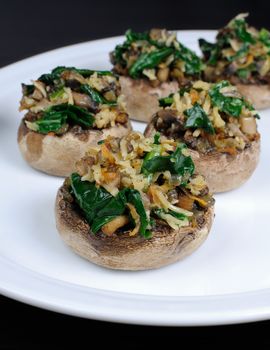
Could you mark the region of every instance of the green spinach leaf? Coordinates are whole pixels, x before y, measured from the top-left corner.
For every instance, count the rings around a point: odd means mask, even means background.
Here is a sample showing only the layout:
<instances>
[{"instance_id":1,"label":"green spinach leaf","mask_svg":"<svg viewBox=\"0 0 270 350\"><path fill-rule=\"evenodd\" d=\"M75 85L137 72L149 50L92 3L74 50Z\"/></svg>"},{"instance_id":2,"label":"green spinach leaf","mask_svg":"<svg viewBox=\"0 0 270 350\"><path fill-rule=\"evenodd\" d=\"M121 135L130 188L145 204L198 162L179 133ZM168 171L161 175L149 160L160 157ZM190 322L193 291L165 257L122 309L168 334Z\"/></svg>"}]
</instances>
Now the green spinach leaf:
<instances>
[{"instance_id":1,"label":"green spinach leaf","mask_svg":"<svg viewBox=\"0 0 270 350\"><path fill-rule=\"evenodd\" d=\"M179 44L179 50L175 50L175 57L178 58L184 62L185 66L185 73L189 75L199 75L203 68L203 65L201 59L192 51L180 43Z\"/></svg>"},{"instance_id":2,"label":"green spinach leaf","mask_svg":"<svg viewBox=\"0 0 270 350\"><path fill-rule=\"evenodd\" d=\"M130 29L125 32L127 42L130 44L136 41L148 41L148 43L150 39L149 32L145 31L146 32L134 32L134 31Z\"/></svg>"},{"instance_id":3,"label":"green spinach leaf","mask_svg":"<svg viewBox=\"0 0 270 350\"><path fill-rule=\"evenodd\" d=\"M174 100L173 98L174 94L175 93L171 93L169 96L159 99L159 105L160 107L164 107L171 106L173 104ZM190 90L190 88L188 87L182 87L178 92L180 96L183 96L185 92L189 92Z\"/></svg>"},{"instance_id":4,"label":"green spinach leaf","mask_svg":"<svg viewBox=\"0 0 270 350\"><path fill-rule=\"evenodd\" d=\"M247 79L248 78L250 74L250 70L247 68L240 68L242 69L238 69L236 72L239 78L243 79Z\"/></svg>"},{"instance_id":5,"label":"green spinach leaf","mask_svg":"<svg viewBox=\"0 0 270 350\"><path fill-rule=\"evenodd\" d=\"M91 128L95 120L94 115L90 113L85 109L74 105L68 105L62 106L64 105L58 105L60 106L55 106L56 110L59 110L64 112L62 113L67 113L68 117L68 122L73 122L73 124L79 125L85 128Z\"/></svg>"},{"instance_id":6,"label":"green spinach leaf","mask_svg":"<svg viewBox=\"0 0 270 350\"><path fill-rule=\"evenodd\" d=\"M116 197L112 197L108 203L106 204L98 211L93 219L91 226L93 233L95 233L99 231L103 225L109 222L115 218L120 215L123 215L126 210L126 203L118 196Z\"/></svg>"},{"instance_id":7,"label":"green spinach leaf","mask_svg":"<svg viewBox=\"0 0 270 350\"><path fill-rule=\"evenodd\" d=\"M267 29L263 28L262 28L259 33L259 40L266 46L270 48L270 33Z\"/></svg>"},{"instance_id":8,"label":"green spinach leaf","mask_svg":"<svg viewBox=\"0 0 270 350\"><path fill-rule=\"evenodd\" d=\"M35 88L35 86L31 84L32 85L28 84L30 85L25 84L21 84L22 86L22 91L24 96L28 96L34 92Z\"/></svg>"},{"instance_id":9,"label":"green spinach leaf","mask_svg":"<svg viewBox=\"0 0 270 350\"><path fill-rule=\"evenodd\" d=\"M140 217L140 227L139 231L141 235L145 238L149 238L149 233L147 229L149 225L150 224L144 207L140 193L137 190L129 188L125 188L118 193L118 197L125 203L128 203L133 204L137 212Z\"/></svg>"},{"instance_id":10,"label":"green spinach leaf","mask_svg":"<svg viewBox=\"0 0 270 350\"><path fill-rule=\"evenodd\" d=\"M171 174L176 174L182 178L181 183L182 185L186 184L187 179L194 173L194 164L190 156L185 156L181 151L187 147L183 144L179 144L175 151L171 155L167 156L161 156L159 151L155 150L153 152L149 152L145 157L141 170L145 174L152 174L157 172L170 171Z\"/></svg>"},{"instance_id":11,"label":"green spinach leaf","mask_svg":"<svg viewBox=\"0 0 270 350\"><path fill-rule=\"evenodd\" d=\"M57 100L57 99L62 97L64 95L65 91L65 90L63 86L54 91L50 94L50 100Z\"/></svg>"},{"instance_id":12,"label":"green spinach leaf","mask_svg":"<svg viewBox=\"0 0 270 350\"><path fill-rule=\"evenodd\" d=\"M182 213L178 213L171 210L167 210L169 211L167 212L163 209L157 209L157 208L153 210L153 213L159 217L160 218L162 218L162 213L171 215L180 220L184 220L188 218L187 217L186 215Z\"/></svg>"},{"instance_id":13,"label":"green spinach leaf","mask_svg":"<svg viewBox=\"0 0 270 350\"><path fill-rule=\"evenodd\" d=\"M204 39L199 39L199 45L202 52L207 62L207 64L212 65L216 65L219 57L219 48L218 44L215 43L215 44L208 42Z\"/></svg>"},{"instance_id":14,"label":"green spinach leaf","mask_svg":"<svg viewBox=\"0 0 270 350\"><path fill-rule=\"evenodd\" d=\"M187 117L185 125L186 128L201 128L205 130L207 132L211 134L214 134L215 132L214 128L212 124L207 115L201 106L197 103L195 103L193 107L184 111L184 113Z\"/></svg>"},{"instance_id":15,"label":"green spinach leaf","mask_svg":"<svg viewBox=\"0 0 270 350\"><path fill-rule=\"evenodd\" d=\"M122 44L117 45L114 50L111 54L111 59L113 64L117 63L123 66L124 67L126 67L127 63L123 56L125 52L129 49L130 45L127 41Z\"/></svg>"},{"instance_id":16,"label":"green spinach leaf","mask_svg":"<svg viewBox=\"0 0 270 350\"><path fill-rule=\"evenodd\" d=\"M41 116L38 120L34 122L37 126L37 130L39 133L46 134L49 132L57 132L62 128L64 124L68 123L79 125L83 127L88 128L92 126L94 121L94 116L84 109L80 107L72 105L66 104L61 104L59 105L53 106L44 111Z\"/></svg>"},{"instance_id":17,"label":"green spinach leaf","mask_svg":"<svg viewBox=\"0 0 270 350\"><path fill-rule=\"evenodd\" d=\"M109 101L104 98L98 91L92 88L87 84L83 84L80 89L81 89L82 92L87 94L92 100L98 104L104 104L112 106L116 106L117 105L117 101Z\"/></svg>"},{"instance_id":18,"label":"green spinach leaf","mask_svg":"<svg viewBox=\"0 0 270 350\"><path fill-rule=\"evenodd\" d=\"M224 87L230 86L230 83L227 81L222 81L218 83L213 85L213 87L209 90L209 94L211 98L213 105L218 107L220 111L221 111L227 114L235 117L239 117L241 113L242 109L245 104L243 98L239 98L226 96L221 93L220 90Z\"/></svg>"},{"instance_id":19,"label":"green spinach leaf","mask_svg":"<svg viewBox=\"0 0 270 350\"><path fill-rule=\"evenodd\" d=\"M72 190L78 204L83 211L88 222L91 226L93 220L96 216L98 212L108 204L113 198L111 194L102 187L98 187L93 183L86 181L82 181L80 175L74 172L70 177Z\"/></svg>"},{"instance_id":20,"label":"green spinach leaf","mask_svg":"<svg viewBox=\"0 0 270 350\"><path fill-rule=\"evenodd\" d=\"M130 67L129 72L130 76L133 78L138 78L144 69L147 69L154 68L163 60L173 53L174 53L174 48L165 47L149 53L144 53L140 55L137 61Z\"/></svg>"},{"instance_id":21,"label":"green spinach leaf","mask_svg":"<svg viewBox=\"0 0 270 350\"><path fill-rule=\"evenodd\" d=\"M128 212L127 203L133 204L140 217L140 235L148 239L149 234L148 230L149 222L139 191L128 188L121 190L115 197L102 187L98 187L93 183L86 181L82 181L79 174L73 173L70 178L72 191L78 204L83 211L93 233L95 233L99 231L103 225L109 222L118 216Z\"/></svg>"},{"instance_id":22,"label":"green spinach leaf","mask_svg":"<svg viewBox=\"0 0 270 350\"><path fill-rule=\"evenodd\" d=\"M160 107L164 107L171 106L172 105L174 101L173 96L173 94L170 94L169 96L162 98L159 99L159 105Z\"/></svg>"},{"instance_id":23,"label":"green spinach leaf","mask_svg":"<svg viewBox=\"0 0 270 350\"><path fill-rule=\"evenodd\" d=\"M57 132L61 130L64 125L65 125L67 120L67 116L62 114L63 113L56 112L52 112L54 113L47 112L46 115L37 120L38 121L33 122L34 126L35 124L37 129L36 131L42 134L46 134L50 132Z\"/></svg>"},{"instance_id":24,"label":"green spinach leaf","mask_svg":"<svg viewBox=\"0 0 270 350\"><path fill-rule=\"evenodd\" d=\"M159 132L156 132L154 136L154 144L159 145L160 143L160 136L161 136Z\"/></svg>"},{"instance_id":25,"label":"green spinach leaf","mask_svg":"<svg viewBox=\"0 0 270 350\"><path fill-rule=\"evenodd\" d=\"M238 59L243 57L247 55L249 50L249 44L245 43L242 46L233 56L227 57L227 60L231 62Z\"/></svg>"},{"instance_id":26,"label":"green spinach leaf","mask_svg":"<svg viewBox=\"0 0 270 350\"><path fill-rule=\"evenodd\" d=\"M247 24L245 20L246 19L235 19L232 23L232 27L235 31L236 36L241 40L246 43L256 44L255 43L257 42L247 30Z\"/></svg>"},{"instance_id":27,"label":"green spinach leaf","mask_svg":"<svg viewBox=\"0 0 270 350\"><path fill-rule=\"evenodd\" d=\"M73 71L80 74L81 75L86 78L90 76L96 72L99 75L112 75L113 73L109 71L98 71L86 69L80 69L73 67L58 66L51 71L51 73L41 75L37 80L41 81L47 85L53 85L56 81L60 79L61 75L64 71Z\"/></svg>"}]
</instances>

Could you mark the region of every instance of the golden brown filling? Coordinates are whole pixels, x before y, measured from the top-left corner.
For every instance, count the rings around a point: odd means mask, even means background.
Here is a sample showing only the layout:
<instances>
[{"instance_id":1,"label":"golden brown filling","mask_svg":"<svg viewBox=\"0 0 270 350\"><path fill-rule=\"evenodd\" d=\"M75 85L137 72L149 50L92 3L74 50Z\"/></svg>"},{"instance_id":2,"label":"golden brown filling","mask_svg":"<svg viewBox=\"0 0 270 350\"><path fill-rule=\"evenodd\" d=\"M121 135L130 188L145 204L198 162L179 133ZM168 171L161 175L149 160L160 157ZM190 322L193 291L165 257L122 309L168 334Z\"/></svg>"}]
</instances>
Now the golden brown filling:
<instances>
[{"instance_id":1,"label":"golden brown filling","mask_svg":"<svg viewBox=\"0 0 270 350\"><path fill-rule=\"evenodd\" d=\"M248 25L245 18L248 14L240 14L229 22L226 26L219 31L215 43L208 43L205 39L200 39L199 43L204 56L204 60L206 64L205 73L205 78L209 81L215 81L224 79L228 79L233 83L256 84L270 84L270 32L264 28L258 30Z\"/></svg>"},{"instance_id":2,"label":"golden brown filling","mask_svg":"<svg viewBox=\"0 0 270 350\"><path fill-rule=\"evenodd\" d=\"M194 225L199 225L207 208L214 203L203 177L194 173L194 165L188 153L186 146L164 137L157 136L148 139L138 132L132 132L121 139L109 137L101 143L90 148L85 157L77 163L77 173L71 176L74 196L78 195L80 186L89 186L89 191L96 192L90 198L109 198L107 211L103 205L88 221L94 233L100 229L106 234L111 234L124 227L128 227L130 235L140 234L146 238L146 232L153 231L157 220L161 220L175 230L185 226ZM87 208L87 204L83 206L81 198L76 198L82 209ZM107 222L107 213L113 216ZM94 203L88 207L95 208ZM115 209L118 212L112 215ZM85 215L89 218L86 210Z\"/></svg>"},{"instance_id":3,"label":"golden brown filling","mask_svg":"<svg viewBox=\"0 0 270 350\"><path fill-rule=\"evenodd\" d=\"M254 109L239 93L236 87L226 81L222 81L217 84L211 84L201 81L197 81L191 85L168 97L160 100L160 104L164 107L158 112L153 121L156 130L167 136L175 138L184 141L191 148L199 151L205 153L217 151L227 153L234 155L248 147L252 141L257 140L259 136L256 123L257 113Z\"/></svg>"},{"instance_id":4,"label":"golden brown filling","mask_svg":"<svg viewBox=\"0 0 270 350\"><path fill-rule=\"evenodd\" d=\"M46 134L50 132L60 135L66 132L71 126L78 125L85 129L93 128L100 129L111 127L117 123L124 124L127 122L127 116L120 92L120 85L117 77L109 71L94 71L86 69L79 69L72 67L58 67L48 74L44 74L30 85L23 84L23 96L20 103L20 110L27 110L29 111L25 118L26 126L31 130Z\"/></svg>"},{"instance_id":5,"label":"golden brown filling","mask_svg":"<svg viewBox=\"0 0 270 350\"><path fill-rule=\"evenodd\" d=\"M153 86L157 86L162 83L167 81L176 80L181 84L185 84L190 79L198 78L202 70L202 63L199 57L192 51L181 44L176 37L176 33L167 31L166 29L152 29L148 32L136 33L130 30L126 31L126 39L124 43L117 46L111 54L111 62L113 63L115 72L121 75L129 76L134 79L142 78L148 80Z\"/></svg>"}]
</instances>

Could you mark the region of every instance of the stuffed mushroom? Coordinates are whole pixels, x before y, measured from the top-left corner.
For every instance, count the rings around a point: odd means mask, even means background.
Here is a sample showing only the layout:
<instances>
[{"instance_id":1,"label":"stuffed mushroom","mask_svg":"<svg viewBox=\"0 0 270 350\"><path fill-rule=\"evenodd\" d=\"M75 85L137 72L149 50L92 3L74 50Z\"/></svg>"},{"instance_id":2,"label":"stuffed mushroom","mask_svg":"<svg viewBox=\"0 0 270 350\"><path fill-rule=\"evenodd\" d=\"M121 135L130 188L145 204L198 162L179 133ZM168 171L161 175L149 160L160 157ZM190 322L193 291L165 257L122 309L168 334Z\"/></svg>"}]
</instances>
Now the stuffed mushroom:
<instances>
[{"instance_id":1,"label":"stuffed mushroom","mask_svg":"<svg viewBox=\"0 0 270 350\"><path fill-rule=\"evenodd\" d=\"M192 253L206 239L212 224L214 213L214 200L210 194L204 178L194 172L194 165L185 145L158 135L151 138L146 138L138 132L133 132L122 138L109 137L95 146L90 147L86 154L77 164L77 171L67 178L57 194L55 210L57 228L64 241L78 254L94 263L111 269L134 270L141 270L157 268L177 261Z\"/></svg>"},{"instance_id":2,"label":"stuffed mushroom","mask_svg":"<svg viewBox=\"0 0 270 350\"><path fill-rule=\"evenodd\" d=\"M197 81L173 95L160 100L161 110L155 114L145 130L145 136L151 136L157 132L185 143L189 148L198 172L205 176L207 182L211 192L224 192L238 187L246 181L253 173L258 163L260 151L260 134L258 133L256 120L259 116L250 103L241 96L236 88L227 81L212 84L201 81Z\"/></svg>"},{"instance_id":3,"label":"stuffed mushroom","mask_svg":"<svg viewBox=\"0 0 270 350\"><path fill-rule=\"evenodd\" d=\"M255 108L260 109L270 107L270 32L264 28L259 30L249 26L245 19L248 14L240 14L229 22L230 23L218 31L215 44L210 43L203 39L198 40L203 54L206 65L204 73L204 79L211 82L216 82L225 79L236 85L239 91L254 104Z\"/></svg>"},{"instance_id":4,"label":"stuffed mushroom","mask_svg":"<svg viewBox=\"0 0 270 350\"><path fill-rule=\"evenodd\" d=\"M180 86L184 85L191 80L198 79L202 70L202 62L198 56L179 42L176 37L176 33L168 31L164 29L154 29L143 33L136 33L130 30L126 31L126 39L124 43L116 46L115 50L111 54L111 61L113 65L113 71L120 75L120 82L127 106L127 110L131 118L141 121L148 122L153 114L158 110L158 98L164 97L178 90Z\"/></svg>"},{"instance_id":5,"label":"stuffed mushroom","mask_svg":"<svg viewBox=\"0 0 270 350\"><path fill-rule=\"evenodd\" d=\"M131 129L129 119L121 99L120 85L117 77L109 71L95 71L87 69L77 69L73 67L56 67L51 73L42 75L30 85L22 84L23 96L20 103L20 109L28 111L22 120L18 132L18 144L24 158L32 167L52 175L67 176L75 170L75 162L82 157L90 144L95 143L109 135L121 137L128 133Z\"/></svg>"}]
</instances>

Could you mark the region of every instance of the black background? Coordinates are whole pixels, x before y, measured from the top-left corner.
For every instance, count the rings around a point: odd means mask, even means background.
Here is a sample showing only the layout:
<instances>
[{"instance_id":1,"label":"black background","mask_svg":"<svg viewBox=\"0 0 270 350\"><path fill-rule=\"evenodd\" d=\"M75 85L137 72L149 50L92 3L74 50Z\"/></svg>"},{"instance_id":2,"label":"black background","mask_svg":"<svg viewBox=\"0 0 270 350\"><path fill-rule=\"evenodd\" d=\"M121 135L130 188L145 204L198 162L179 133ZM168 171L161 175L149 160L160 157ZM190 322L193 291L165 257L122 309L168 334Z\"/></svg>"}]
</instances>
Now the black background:
<instances>
[{"instance_id":1,"label":"black background","mask_svg":"<svg viewBox=\"0 0 270 350\"><path fill-rule=\"evenodd\" d=\"M0 65L4 65L37 53L74 43L110 36L121 35L129 28L140 31L153 27L164 27L172 29L216 29L228 22L231 18L241 12L250 12L250 21L253 25L269 27L269 13L270 5L268 0L261 1L251 0L199 0L165 0L161 1L155 0L128 0L124 1L82 0L48 1L36 0L8 0L1 1L0 14L0 36L1 40Z\"/></svg>"},{"instance_id":2,"label":"black background","mask_svg":"<svg viewBox=\"0 0 270 350\"><path fill-rule=\"evenodd\" d=\"M0 15L0 67L40 52L75 43L110 36L123 34L128 27L139 31L154 27L166 27L172 29L214 29L223 25L239 12L250 12L250 22L255 26L270 27L269 19L270 1L246 1L234 0L224 1L194 0L179 1L167 0L162 2L141 0L131 1L107 1L97 0L91 1L75 0L71 1L10 0L1 2ZM253 345L270 344L269 336L270 322L261 322L242 325L216 327L176 328L149 327L124 325L88 320L63 315L43 310L14 301L4 297L0 297L0 348L20 348L24 346L28 348L48 348L58 345L70 344L78 345L86 342L87 347L93 346L93 339L96 338L102 344L106 341L112 345L122 345L129 348L137 347L141 342L152 344L156 341L167 347L169 342L177 340L176 347L181 348L184 342L194 345L214 344L219 346L224 345L231 346L236 343Z\"/></svg>"}]
</instances>

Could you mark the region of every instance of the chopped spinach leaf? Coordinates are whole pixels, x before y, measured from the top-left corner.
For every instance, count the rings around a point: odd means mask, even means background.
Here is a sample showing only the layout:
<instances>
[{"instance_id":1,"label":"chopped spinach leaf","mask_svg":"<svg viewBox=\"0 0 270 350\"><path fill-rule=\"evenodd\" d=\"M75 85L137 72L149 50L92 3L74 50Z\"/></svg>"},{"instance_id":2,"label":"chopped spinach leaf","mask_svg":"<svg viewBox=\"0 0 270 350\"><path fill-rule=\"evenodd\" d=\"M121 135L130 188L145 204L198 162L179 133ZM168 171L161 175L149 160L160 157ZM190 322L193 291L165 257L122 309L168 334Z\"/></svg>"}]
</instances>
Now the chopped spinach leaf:
<instances>
[{"instance_id":1,"label":"chopped spinach leaf","mask_svg":"<svg viewBox=\"0 0 270 350\"><path fill-rule=\"evenodd\" d=\"M90 76L96 72L99 75L112 75L113 73L109 71L98 71L86 69L80 69L73 67L58 66L51 71L51 73L41 75L38 79L40 81L48 85L53 85L55 81L59 80L61 76L61 74L65 71L73 71L81 75L86 78Z\"/></svg>"},{"instance_id":2,"label":"chopped spinach leaf","mask_svg":"<svg viewBox=\"0 0 270 350\"><path fill-rule=\"evenodd\" d=\"M165 47L149 53L142 53L132 66L130 67L129 72L130 76L133 78L138 78L144 69L149 69L154 68L163 60L174 52L174 48Z\"/></svg>"},{"instance_id":3,"label":"chopped spinach leaf","mask_svg":"<svg viewBox=\"0 0 270 350\"><path fill-rule=\"evenodd\" d=\"M109 222L118 216L127 213L128 211L127 203L133 204L140 218L140 234L145 238L149 238L149 233L147 229L149 225L149 222L139 191L130 188L126 188L118 192L118 193L114 198L108 191L102 187L97 187L94 182L82 181L79 174L73 173L70 178L71 180L71 184L72 192L75 197L76 201L82 210L94 234L100 230L102 226Z\"/></svg>"},{"instance_id":4,"label":"chopped spinach leaf","mask_svg":"<svg viewBox=\"0 0 270 350\"><path fill-rule=\"evenodd\" d=\"M224 87L230 86L230 83L227 81L222 81L218 83L213 85L213 87L209 90L209 94L211 98L213 105L218 107L220 111L221 111L227 114L235 117L239 117L241 113L242 109L245 104L243 98L239 98L226 96L221 93L220 90Z\"/></svg>"},{"instance_id":5,"label":"chopped spinach leaf","mask_svg":"<svg viewBox=\"0 0 270 350\"><path fill-rule=\"evenodd\" d=\"M72 190L77 202L84 213L88 222L91 224L94 218L96 217L97 213L109 203L113 197L109 192L102 187L98 187L93 183L86 181L82 181L80 175L76 173L73 173L70 178L71 182L71 186Z\"/></svg>"},{"instance_id":6,"label":"chopped spinach leaf","mask_svg":"<svg viewBox=\"0 0 270 350\"><path fill-rule=\"evenodd\" d=\"M268 47L270 47L270 33L267 29L263 28L262 28L259 33L259 39L262 43Z\"/></svg>"},{"instance_id":7,"label":"chopped spinach leaf","mask_svg":"<svg viewBox=\"0 0 270 350\"><path fill-rule=\"evenodd\" d=\"M201 59L192 51L186 47L181 44L179 44L179 50L175 50L175 57L178 58L184 62L185 68L185 73L189 75L196 75L200 73L203 67L203 65Z\"/></svg>"},{"instance_id":8,"label":"chopped spinach leaf","mask_svg":"<svg viewBox=\"0 0 270 350\"><path fill-rule=\"evenodd\" d=\"M160 107L164 107L171 106L173 104L174 100L173 96L175 95L172 92L169 96L159 99L159 105ZM189 92L190 90L190 88L188 87L182 87L178 92L180 96L183 96L185 92Z\"/></svg>"},{"instance_id":9,"label":"chopped spinach leaf","mask_svg":"<svg viewBox=\"0 0 270 350\"><path fill-rule=\"evenodd\" d=\"M58 89L50 94L50 100L57 100L57 99L62 97L65 92L64 87L62 87Z\"/></svg>"},{"instance_id":10,"label":"chopped spinach leaf","mask_svg":"<svg viewBox=\"0 0 270 350\"><path fill-rule=\"evenodd\" d=\"M24 96L28 96L34 92L35 88L35 86L31 84L32 85L22 84L21 83L22 87L22 91Z\"/></svg>"},{"instance_id":11,"label":"chopped spinach leaf","mask_svg":"<svg viewBox=\"0 0 270 350\"><path fill-rule=\"evenodd\" d=\"M247 24L245 20L246 19L235 19L232 23L232 27L235 31L237 37L244 42L247 43L255 44L257 42L247 30Z\"/></svg>"},{"instance_id":12,"label":"chopped spinach leaf","mask_svg":"<svg viewBox=\"0 0 270 350\"><path fill-rule=\"evenodd\" d=\"M187 217L186 215L182 213L178 213L171 210L168 210L167 212L163 209L159 209L155 208L153 211L154 214L161 218L162 218L162 214L167 214L171 215L180 220L184 220L188 218Z\"/></svg>"},{"instance_id":13,"label":"chopped spinach leaf","mask_svg":"<svg viewBox=\"0 0 270 350\"><path fill-rule=\"evenodd\" d=\"M142 40L149 41L150 39L150 37L148 32L140 32L142 33L135 32L132 30L130 29L125 32L127 42L130 44L136 41L144 41Z\"/></svg>"},{"instance_id":14,"label":"chopped spinach leaf","mask_svg":"<svg viewBox=\"0 0 270 350\"><path fill-rule=\"evenodd\" d=\"M217 44L210 43L208 42L204 39L199 39L199 45L202 52L207 62L207 64L212 65L216 65L219 55L219 48Z\"/></svg>"},{"instance_id":15,"label":"chopped spinach leaf","mask_svg":"<svg viewBox=\"0 0 270 350\"><path fill-rule=\"evenodd\" d=\"M182 178L181 182L182 186L186 184L188 178L193 174L194 170L194 164L190 156L185 156L181 151L187 147L183 144L179 144L175 151L171 155L167 156L163 156L159 155L157 151L149 152L146 156L143 163L141 171L145 174L149 174L159 172L168 171L172 174L178 175ZM157 152L153 154L152 152Z\"/></svg>"},{"instance_id":16,"label":"chopped spinach leaf","mask_svg":"<svg viewBox=\"0 0 270 350\"><path fill-rule=\"evenodd\" d=\"M231 62L238 59L243 57L247 55L249 50L249 44L245 43L242 46L233 56L227 57L227 60Z\"/></svg>"},{"instance_id":17,"label":"chopped spinach leaf","mask_svg":"<svg viewBox=\"0 0 270 350\"><path fill-rule=\"evenodd\" d=\"M117 105L117 101L109 101L104 98L99 92L91 87L87 84L83 84L80 88L82 92L87 94L92 100L98 104L106 104L111 106L115 106Z\"/></svg>"},{"instance_id":18,"label":"chopped spinach leaf","mask_svg":"<svg viewBox=\"0 0 270 350\"><path fill-rule=\"evenodd\" d=\"M186 128L201 128L205 130L207 132L211 134L214 134L215 132L214 128L212 124L207 115L201 106L197 103L195 103L194 106L189 109L185 110L184 113L187 117L185 125Z\"/></svg>"},{"instance_id":19,"label":"chopped spinach leaf","mask_svg":"<svg viewBox=\"0 0 270 350\"><path fill-rule=\"evenodd\" d=\"M174 101L173 96L173 94L170 94L169 96L162 98L159 99L159 106L162 107L170 106L172 105Z\"/></svg>"},{"instance_id":20,"label":"chopped spinach leaf","mask_svg":"<svg viewBox=\"0 0 270 350\"><path fill-rule=\"evenodd\" d=\"M123 57L124 53L129 49L130 45L128 42L124 42L123 44L120 44L116 46L112 54L112 61L113 63L117 63L123 66L124 67L126 67L127 62L126 61Z\"/></svg>"},{"instance_id":21,"label":"chopped spinach leaf","mask_svg":"<svg viewBox=\"0 0 270 350\"><path fill-rule=\"evenodd\" d=\"M238 69L236 73L237 73L238 77L242 79L246 79L248 78L250 74L250 70L247 68L240 68L242 69Z\"/></svg>"},{"instance_id":22,"label":"chopped spinach leaf","mask_svg":"<svg viewBox=\"0 0 270 350\"><path fill-rule=\"evenodd\" d=\"M154 136L154 144L159 145L160 143L160 136L161 136L159 132L156 132Z\"/></svg>"},{"instance_id":23,"label":"chopped spinach leaf","mask_svg":"<svg viewBox=\"0 0 270 350\"><path fill-rule=\"evenodd\" d=\"M37 130L39 133L46 134L49 132L57 132L62 128L64 124L69 123L79 125L83 127L88 128L92 126L94 121L94 116L84 109L77 106L65 104L53 106L43 112L40 118L33 123L37 126Z\"/></svg>"},{"instance_id":24,"label":"chopped spinach leaf","mask_svg":"<svg viewBox=\"0 0 270 350\"><path fill-rule=\"evenodd\" d=\"M43 134L46 134L50 132L57 132L65 125L67 120L67 116L62 114L63 113L56 112L52 112L54 113L47 112L46 114L41 117L41 118L34 122L33 123L36 127L36 131Z\"/></svg>"},{"instance_id":25,"label":"chopped spinach leaf","mask_svg":"<svg viewBox=\"0 0 270 350\"><path fill-rule=\"evenodd\" d=\"M151 45L156 47L155 51L142 53L129 69L129 75L133 78L138 78L141 76L143 69L149 69L157 67L160 63L170 55L174 54L175 59L178 59L184 62L186 74L194 75L198 75L202 71L203 65L201 59L192 51L179 43L179 48L174 47L174 45L166 46L165 43L161 43L158 41L151 39L150 32L146 32L138 33L133 31L129 29L126 33L126 39L124 43L116 46L112 54L112 59L113 63L117 63L122 65L123 67L127 67L127 62L125 58L124 59L124 54L130 50L132 43L136 42L143 41L147 42L146 45Z\"/></svg>"}]
</instances>

